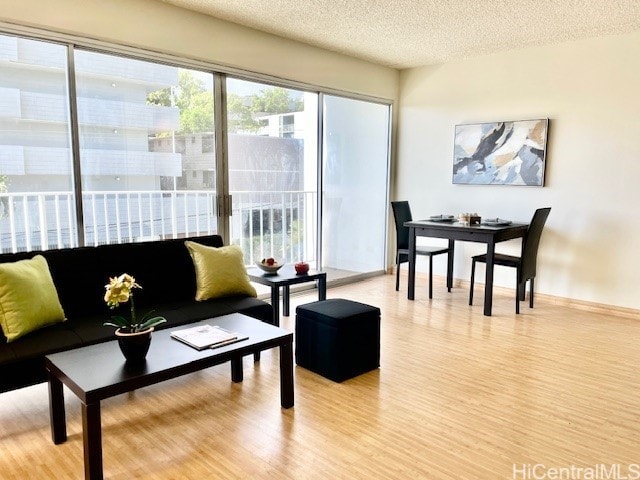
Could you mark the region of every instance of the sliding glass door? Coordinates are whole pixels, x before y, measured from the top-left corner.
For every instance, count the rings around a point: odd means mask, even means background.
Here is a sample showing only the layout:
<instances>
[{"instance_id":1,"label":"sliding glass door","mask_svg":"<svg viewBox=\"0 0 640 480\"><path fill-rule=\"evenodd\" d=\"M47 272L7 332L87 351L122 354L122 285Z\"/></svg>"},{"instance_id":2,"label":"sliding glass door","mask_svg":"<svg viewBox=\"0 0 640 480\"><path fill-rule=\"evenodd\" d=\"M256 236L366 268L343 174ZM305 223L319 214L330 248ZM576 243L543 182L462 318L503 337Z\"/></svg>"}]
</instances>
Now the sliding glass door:
<instances>
[{"instance_id":1,"label":"sliding glass door","mask_svg":"<svg viewBox=\"0 0 640 480\"><path fill-rule=\"evenodd\" d=\"M323 133L322 246L322 267L334 273L334 277L385 270L385 244L387 221L388 176L390 107L386 105L334 96L324 95L323 109L324 117Z\"/></svg>"},{"instance_id":2,"label":"sliding glass door","mask_svg":"<svg viewBox=\"0 0 640 480\"><path fill-rule=\"evenodd\" d=\"M227 94L229 189L233 199L233 216L231 220L231 242L242 245L248 265L269 256L285 262L308 261L314 267L328 270L330 278L382 271L385 267L385 244L386 240L390 109L389 105L326 95L322 96L323 117L322 132L322 190L318 193L318 94L235 79L227 79ZM316 240L320 237L323 241L320 248Z\"/></svg>"},{"instance_id":3,"label":"sliding glass door","mask_svg":"<svg viewBox=\"0 0 640 480\"><path fill-rule=\"evenodd\" d=\"M317 213L317 94L237 79L227 78L228 169L230 193L232 197L231 242L244 248L246 264L251 264L263 258L270 257L289 263L303 260L316 263Z\"/></svg>"}]
</instances>

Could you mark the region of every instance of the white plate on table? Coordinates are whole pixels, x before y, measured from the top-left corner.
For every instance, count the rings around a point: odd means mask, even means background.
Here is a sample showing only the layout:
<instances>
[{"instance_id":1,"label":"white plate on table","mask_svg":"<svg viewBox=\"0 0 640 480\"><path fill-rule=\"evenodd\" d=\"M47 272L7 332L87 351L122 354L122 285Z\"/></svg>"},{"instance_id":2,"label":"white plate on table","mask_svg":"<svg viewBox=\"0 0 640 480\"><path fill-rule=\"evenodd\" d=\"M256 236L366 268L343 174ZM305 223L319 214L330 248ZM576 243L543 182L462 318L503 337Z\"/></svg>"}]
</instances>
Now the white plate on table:
<instances>
[{"instance_id":1,"label":"white plate on table","mask_svg":"<svg viewBox=\"0 0 640 480\"><path fill-rule=\"evenodd\" d=\"M488 226L507 226L513 223L512 222L512 221L504 219L496 218L492 219L487 219L482 223Z\"/></svg>"},{"instance_id":2,"label":"white plate on table","mask_svg":"<svg viewBox=\"0 0 640 480\"><path fill-rule=\"evenodd\" d=\"M430 222L431 221L438 222L451 222L455 221L455 217L452 215L436 215L429 217Z\"/></svg>"}]
</instances>

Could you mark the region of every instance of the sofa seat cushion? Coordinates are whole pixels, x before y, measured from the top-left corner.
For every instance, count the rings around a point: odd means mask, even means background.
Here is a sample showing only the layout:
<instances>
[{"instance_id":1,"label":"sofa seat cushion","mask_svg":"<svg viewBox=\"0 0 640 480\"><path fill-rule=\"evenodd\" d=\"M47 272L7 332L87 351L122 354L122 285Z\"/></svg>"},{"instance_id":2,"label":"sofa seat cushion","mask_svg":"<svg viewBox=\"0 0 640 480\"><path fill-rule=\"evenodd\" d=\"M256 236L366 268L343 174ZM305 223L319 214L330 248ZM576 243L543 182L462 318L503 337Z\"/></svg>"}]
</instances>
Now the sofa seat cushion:
<instances>
[{"instance_id":1,"label":"sofa seat cushion","mask_svg":"<svg viewBox=\"0 0 640 480\"><path fill-rule=\"evenodd\" d=\"M114 333L115 329L112 327L104 326L104 322L110 319L109 315L93 315L70 318L67 322L68 328L74 332L81 340L83 346L86 345L97 343L115 338Z\"/></svg>"},{"instance_id":2,"label":"sofa seat cushion","mask_svg":"<svg viewBox=\"0 0 640 480\"><path fill-rule=\"evenodd\" d=\"M9 344L0 344L0 365L12 363L19 359L42 357L55 352L115 339L114 334L114 328L102 325L110 317L107 310L104 315L94 315L82 317L71 318L66 322L33 332ZM240 297L228 297L223 299L200 302L189 301L172 303L160 306L154 311L154 315L166 317L167 322L157 327L157 330L176 327L206 319L238 312L261 320L272 319L271 305L254 298Z\"/></svg>"},{"instance_id":3,"label":"sofa seat cushion","mask_svg":"<svg viewBox=\"0 0 640 480\"><path fill-rule=\"evenodd\" d=\"M256 298L241 296L234 296L221 299L219 300L224 303L235 312L243 314L267 323L273 323L273 310L271 305L263 301Z\"/></svg>"},{"instance_id":4,"label":"sofa seat cushion","mask_svg":"<svg viewBox=\"0 0 640 480\"><path fill-rule=\"evenodd\" d=\"M0 365L2 365L14 362L17 358L13 349L11 345L6 343L0 343Z\"/></svg>"},{"instance_id":5,"label":"sofa seat cushion","mask_svg":"<svg viewBox=\"0 0 640 480\"><path fill-rule=\"evenodd\" d=\"M157 310L154 311L154 315L162 316L166 318L167 322L158 326L157 329L163 329L195 322L224 315L235 313L239 313L247 315L262 321L271 321L272 317L272 310L270 305L253 297L234 296L198 302L190 301L172 303L160 306Z\"/></svg>"},{"instance_id":6,"label":"sofa seat cushion","mask_svg":"<svg viewBox=\"0 0 640 480\"><path fill-rule=\"evenodd\" d=\"M16 359L23 359L43 357L49 354L78 347L83 346L82 340L73 330L68 327L67 322L59 324L53 325L44 329L38 330L11 343L2 347L6 348L10 348L15 356L10 362Z\"/></svg>"}]
</instances>

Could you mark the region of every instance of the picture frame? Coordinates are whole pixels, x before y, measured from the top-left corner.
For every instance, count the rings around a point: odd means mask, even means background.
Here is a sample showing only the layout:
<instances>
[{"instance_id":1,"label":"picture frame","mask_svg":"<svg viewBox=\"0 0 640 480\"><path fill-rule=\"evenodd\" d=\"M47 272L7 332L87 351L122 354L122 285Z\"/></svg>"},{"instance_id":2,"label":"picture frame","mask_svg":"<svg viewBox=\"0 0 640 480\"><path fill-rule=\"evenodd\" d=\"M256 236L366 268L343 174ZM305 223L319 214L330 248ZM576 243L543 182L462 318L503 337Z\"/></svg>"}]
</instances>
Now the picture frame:
<instances>
[{"instance_id":1,"label":"picture frame","mask_svg":"<svg viewBox=\"0 0 640 480\"><path fill-rule=\"evenodd\" d=\"M453 169L453 184L502 185L544 186L544 175L546 164L546 149L549 119L541 119L465 124L455 125Z\"/></svg>"}]
</instances>

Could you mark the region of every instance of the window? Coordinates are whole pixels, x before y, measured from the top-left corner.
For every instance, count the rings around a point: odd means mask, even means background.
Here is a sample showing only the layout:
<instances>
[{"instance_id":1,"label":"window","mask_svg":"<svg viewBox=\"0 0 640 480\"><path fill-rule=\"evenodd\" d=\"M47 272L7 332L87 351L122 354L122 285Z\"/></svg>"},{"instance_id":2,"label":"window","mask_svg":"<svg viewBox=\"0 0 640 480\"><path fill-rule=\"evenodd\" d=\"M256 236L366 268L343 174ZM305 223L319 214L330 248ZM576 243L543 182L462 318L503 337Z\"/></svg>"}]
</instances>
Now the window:
<instances>
[{"instance_id":1,"label":"window","mask_svg":"<svg viewBox=\"0 0 640 480\"><path fill-rule=\"evenodd\" d=\"M69 109L66 74L67 68L67 51L64 46L10 36L0 35L0 252L9 252L77 246L75 199L72 176L72 162Z\"/></svg>"},{"instance_id":2,"label":"window","mask_svg":"<svg viewBox=\"0 0 640 480\"><path fill-rule=\"evenodd\" d=\"M188 236L212 233L217 230L216 217L213 211L215 191L202 192L204 186L197 181L197 171L216 167L213 153L184 151L185 136L202 137L202 131L213 131L213 75L155 63L86 51L76 51L76 68L78 101L85 243L94 245ZM192 170L192 180L177 182Z\"/></svg>"}]
</instances>

